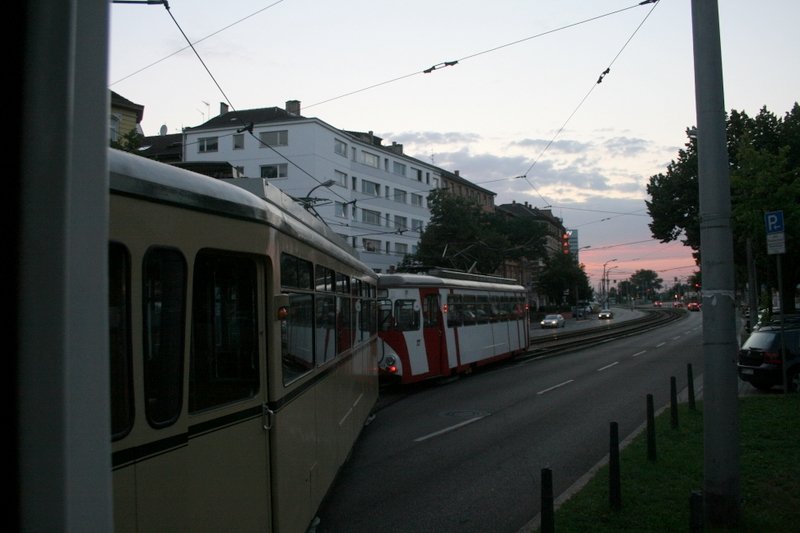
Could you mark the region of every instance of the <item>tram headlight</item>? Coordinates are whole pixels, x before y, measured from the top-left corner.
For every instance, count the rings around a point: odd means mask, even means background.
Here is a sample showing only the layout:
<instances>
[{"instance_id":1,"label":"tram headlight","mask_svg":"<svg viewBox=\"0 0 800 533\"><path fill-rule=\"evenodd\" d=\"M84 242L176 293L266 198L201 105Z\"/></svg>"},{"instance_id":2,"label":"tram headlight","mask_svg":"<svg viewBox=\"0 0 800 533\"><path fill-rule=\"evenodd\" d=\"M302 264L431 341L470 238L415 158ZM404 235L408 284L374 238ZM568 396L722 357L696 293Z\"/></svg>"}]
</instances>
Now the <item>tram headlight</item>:
<instances>
[{"instance_id":1,"label":"tram headlight","mask_svg":"<svg viewBox=\"0 0 800 533\"><path fill-rule=\"evenodd\" d=\"M384 369L388 372L393 374L397 372L397 367L396 365L397 361L394 355L390 355L385 358L384 365Z\"/></svg>"}]
</instances>

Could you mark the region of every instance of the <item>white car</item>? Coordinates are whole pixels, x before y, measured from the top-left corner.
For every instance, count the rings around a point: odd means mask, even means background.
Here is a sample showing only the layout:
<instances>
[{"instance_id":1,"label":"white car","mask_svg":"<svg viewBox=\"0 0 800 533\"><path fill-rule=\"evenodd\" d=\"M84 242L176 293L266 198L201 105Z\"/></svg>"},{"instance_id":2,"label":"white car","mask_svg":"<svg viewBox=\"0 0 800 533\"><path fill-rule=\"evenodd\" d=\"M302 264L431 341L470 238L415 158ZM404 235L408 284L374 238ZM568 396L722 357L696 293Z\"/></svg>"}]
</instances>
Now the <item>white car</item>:
<instances>
[{"instance_id":1,"label":"white car","mask_svg":"<svg viewBox=\"0 0 800 533\"><path fill-rule=\"evenodd\" d=\"M565 327L566 322L564 318L561 314L549 314L551 315L546 315L540 324L542 328L556 328Z\"/></svg>"},{"instance_id":2,"label":"white car","mask_svg":"<svg viewBox=\"0 0 800 533\"><path fill-rule=\"evenodd\" d=\"M605 310L601 310L598 314L598 319L612 319L613 317L613 313L612 311L608 309L603 309Z\"/></svg>"}]
</instances>

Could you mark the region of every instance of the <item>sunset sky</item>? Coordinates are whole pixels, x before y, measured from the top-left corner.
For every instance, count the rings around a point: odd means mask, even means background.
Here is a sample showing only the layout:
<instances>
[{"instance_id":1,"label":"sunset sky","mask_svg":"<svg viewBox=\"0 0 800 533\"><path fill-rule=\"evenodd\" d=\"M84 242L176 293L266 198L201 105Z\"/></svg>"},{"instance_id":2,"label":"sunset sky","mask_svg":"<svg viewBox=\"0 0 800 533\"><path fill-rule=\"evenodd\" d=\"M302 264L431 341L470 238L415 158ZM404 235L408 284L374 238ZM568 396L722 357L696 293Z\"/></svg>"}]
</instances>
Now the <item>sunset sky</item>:
<instances>
[{"instance_id":1,"label":"sunset sky","mask_svg":"<svg viewBox=\"0 0 800 533\"><path fill-rule=\"evenodd\" d=\"M169 0L169 6L120 4L112 5L109 88L144 107L143 133L155 136L163 124L171 134L199 124L219 112L219 103L226 100L234 110L285 105L286 100L301 100L303 116L316 117L342 130L373 131L387 143L403 143L405 153L453 172L498 194L495 203L524 202L551 211L580 236L580 259L596 287L606 263L612 280L623 280L639 269L657 270L667 287L697 271L689 250L679 243L661 244L651 238L645 202L647 182L652 175L663 171L686 141L685 129L696 124L690 0L661 0L654 5L622 0L475 0L337 1L305 0L255 1ZM800 45L800 3L789 0L719 0L726 107L756 115L762 106L782 117L800 95L800 71L795 64ZM194 44L203 63L187 45L182 30Z\"/></svg>"}]
</instances>

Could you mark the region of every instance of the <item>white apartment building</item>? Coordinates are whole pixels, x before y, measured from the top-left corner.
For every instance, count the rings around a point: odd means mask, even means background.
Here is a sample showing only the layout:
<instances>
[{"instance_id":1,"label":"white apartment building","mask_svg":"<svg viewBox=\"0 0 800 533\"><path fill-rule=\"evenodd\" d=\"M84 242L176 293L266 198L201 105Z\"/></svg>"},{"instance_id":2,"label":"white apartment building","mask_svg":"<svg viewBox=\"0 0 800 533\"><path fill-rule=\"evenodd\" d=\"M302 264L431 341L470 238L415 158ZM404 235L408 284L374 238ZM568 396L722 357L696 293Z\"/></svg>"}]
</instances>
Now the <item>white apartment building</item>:
<instances>
[{"instance_id":1,"label":"white apartment building","mask_svg":"<svg viewBox=\"0 0 800 533\"><path fill-rule=\"evenodd\" d=\"M319 119L301 116L299 101L287 101L285 110L277 107L236 111L231 111L221 103L220 114L201 125L184 130L183 162L228 162L247 178L262 179L303 203L332 229L354 247L363 261L378 272L384 272L399 264L405 254L415 252L423 229L430 219L427 198L429 192L442 186L441 169L403 154L402 145L382 146L382 140L372 134L339 130Z\"/></svg>"}]
</instances>

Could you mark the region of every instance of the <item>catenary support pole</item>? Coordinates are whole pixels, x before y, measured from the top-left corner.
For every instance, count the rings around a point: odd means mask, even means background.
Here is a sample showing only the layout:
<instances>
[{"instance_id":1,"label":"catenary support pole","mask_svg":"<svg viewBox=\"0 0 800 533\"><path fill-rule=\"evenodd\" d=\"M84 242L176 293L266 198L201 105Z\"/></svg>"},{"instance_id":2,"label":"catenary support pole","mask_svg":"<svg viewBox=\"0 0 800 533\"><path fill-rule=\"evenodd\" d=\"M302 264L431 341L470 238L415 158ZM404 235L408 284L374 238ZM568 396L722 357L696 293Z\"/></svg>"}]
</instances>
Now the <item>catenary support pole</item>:
<instances>
[{"instance_id":1,"label":"catenary support pole","mask_svg":"<svg viewBox=\"0 0 800 533\"><path fill-rule=\"evenodd\" d=\"M718 0L691 0L692 15L695 85L698 138L698 173L700 208L701 267L703 276L704 432L704 483L703 498L706 521L712 527L733 527L738 524L740 513L740 466L738 412L738 386L736 368L738 345L736 338L732 231L730 225L730 190L718 7Z\"/></svg>"}]
</instances>

